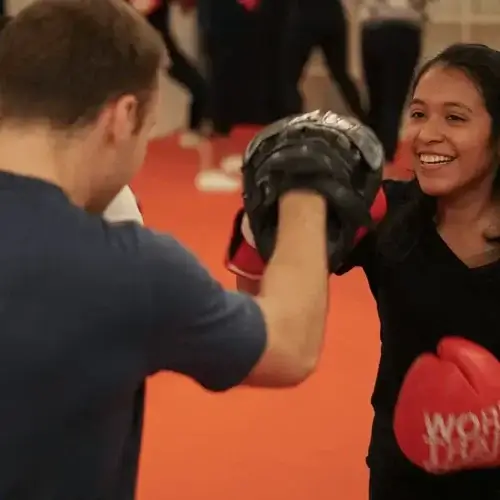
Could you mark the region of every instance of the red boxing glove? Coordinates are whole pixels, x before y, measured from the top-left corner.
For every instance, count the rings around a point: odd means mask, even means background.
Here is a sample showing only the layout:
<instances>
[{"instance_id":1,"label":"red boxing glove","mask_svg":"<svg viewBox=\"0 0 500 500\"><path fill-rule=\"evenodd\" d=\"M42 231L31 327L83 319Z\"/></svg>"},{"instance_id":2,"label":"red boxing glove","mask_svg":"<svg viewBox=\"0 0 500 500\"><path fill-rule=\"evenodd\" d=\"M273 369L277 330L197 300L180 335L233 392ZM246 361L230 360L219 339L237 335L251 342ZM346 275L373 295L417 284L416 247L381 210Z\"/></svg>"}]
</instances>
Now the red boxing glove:
<instances>
[{"instance_id":1,"label":"red boxing glove","mask_svg":"<svg viewBox=\"0 0 500 500\"><path fill-rule=\"evenodd\" d=\"M411 462L433 474L439 474L467 469L500 467L500 363L489 351L465 339L454 337L443 338L438 346L437 355L425 354L419 357L410 368L401 388L394 415L394 430L397 441L402 451Z\"/></svg>"},{"instance_id":2,"label":"red boxing glove","mask_svg":"<svg viewBox=\"0 0 500 500\"><path fill-rule=\"evenodd\" d=\"M242 208L237 214L234 221L232 234L225 261L225 265L228 270L234 274L257 281L261 279L265 268L265 264L257 251L253 242L253 237L244 213Z\"/></svg>"},{"instance_id":3,"label":"red boxing glove","mask_svg":"<svg viewBox=\"0 0 500 500\"><path fill-rule=\"evenodd\" d=\"M380 188L376 195L376 196L370 209L370 214L373 221L375 225L379 224L385 216L387 212L387 200L383 188ZM358 244L364 237L368 232L368 228L362 227L357 231L355 239L355 243Z\"/></svg>"}]
</instances>

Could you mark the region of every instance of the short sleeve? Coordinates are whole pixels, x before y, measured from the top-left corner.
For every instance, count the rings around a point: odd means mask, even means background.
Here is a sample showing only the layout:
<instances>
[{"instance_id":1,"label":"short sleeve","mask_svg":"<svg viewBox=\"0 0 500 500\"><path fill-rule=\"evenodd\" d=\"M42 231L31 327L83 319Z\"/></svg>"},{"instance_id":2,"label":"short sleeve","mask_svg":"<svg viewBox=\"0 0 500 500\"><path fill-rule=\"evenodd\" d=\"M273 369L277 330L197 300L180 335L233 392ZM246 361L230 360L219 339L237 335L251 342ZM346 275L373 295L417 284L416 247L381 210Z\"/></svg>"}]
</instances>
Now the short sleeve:
<instances>
[{"instance_id":1,"label":"short sleeve","mask_svg":"<svg viewBox=\"0 0 500 500\"><path fill-rule=\"evenodd\" d=\"M136 226L137 256L140 262L140 290L148 299L148 326L149 356L152 371L167 370L178 372L194 379L203 386L214 391L225 390L241 383L262 356L266 343L266 327L260 307L250 296L225 290L200 263L194 255L183 247L173 237L157 234Z\"/></svg>"}]
</instances>

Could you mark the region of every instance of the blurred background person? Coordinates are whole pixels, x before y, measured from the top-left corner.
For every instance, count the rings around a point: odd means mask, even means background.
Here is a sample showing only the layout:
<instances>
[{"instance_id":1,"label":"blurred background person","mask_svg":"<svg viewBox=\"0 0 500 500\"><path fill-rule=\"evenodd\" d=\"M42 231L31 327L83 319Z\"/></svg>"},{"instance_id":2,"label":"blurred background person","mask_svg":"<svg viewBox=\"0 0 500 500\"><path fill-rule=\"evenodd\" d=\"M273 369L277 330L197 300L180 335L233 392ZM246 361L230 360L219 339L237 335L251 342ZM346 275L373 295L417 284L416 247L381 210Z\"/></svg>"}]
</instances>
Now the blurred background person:
<instances>
[{"instance_id":1,"label":"blurred background person","mask_svg":"<svg viewBox=\"0 0 500 500\"><path fill-rule=\"evenodd\" d=\"M240 104L241 90L249 83L245 80L248 73L245 55L253 38L253 12L258 6L257 2L241 3L237 0L197 0L197 4L199 20L199 34L205 59L209 89L209 106L212 123L212 130L211 141L213 156L212 161L214 168L221 168L225 171L233 171L240 168L241 162L241 152L234 149L230 136L237 120L236 116Z\"/></svg>"},{"instance_id":2,"label":"blurred background person","mask_svg":"<svg viewBox=\"0 0 500 500\"><path fill-rule=\"evenodd\" d=\"M426 11L428 0L359 0L358 5L361 27L362 64L369 102L368 123L380 139L384 147L388 163L393 163L398 147L400 123L403 110L416 67L420 58Z\"/></svg>"},{"instance_id":3,"label":"blurred background person","mask_svg":"<svg viewBox=\"0 0 500 500\"><path fill-rule=\"evenodd\" d=\"M169 58L168 74L170 78L182 86L190 95L189 117L187 126L188 131L180 136L180 146L189 147L197 146L200 141L200 136L206 133L205 127L208 117L208 86L200 71L179 46L171 29L171 4L175 3L179 4L183 12L187 13L192 10L195 4L194 0L157 0L155 7L146 15L148 20L161 34L168 52Z\"/></svg>"},{"instance_id":4,"label":"blurred background person","mask_svg":"<svg viewBox=\"0 0 500 500\"><path fill-rule=\"evenodd\" d=\"M348 71L348 27L345 10L341 0L289 0L286 14L287 18L282 48L283 96L283 115L289 115L299 113L303 110L303 100L299 88L299 83L306 64L315 48L319 48L323 54L325 64L333 81L339 89L341 94L352 113L362 120L366 118L361 102L359 91Z\"/></svg>"},{"instance_id":5,"label":"blurred background person","mask_svg":"<svg viewBox=\"0 0 500 500\"><path fill-rule=\"evenodd\" d=\"M256 33L256 64L260 73L262 100L262 119L259 123L268 124L286 115L283 103L283 90L282 61L284 46L284 35L288 20L287 15L290 9L290 0L260 0L257 12Z\"/></svg>"}]
</instances>

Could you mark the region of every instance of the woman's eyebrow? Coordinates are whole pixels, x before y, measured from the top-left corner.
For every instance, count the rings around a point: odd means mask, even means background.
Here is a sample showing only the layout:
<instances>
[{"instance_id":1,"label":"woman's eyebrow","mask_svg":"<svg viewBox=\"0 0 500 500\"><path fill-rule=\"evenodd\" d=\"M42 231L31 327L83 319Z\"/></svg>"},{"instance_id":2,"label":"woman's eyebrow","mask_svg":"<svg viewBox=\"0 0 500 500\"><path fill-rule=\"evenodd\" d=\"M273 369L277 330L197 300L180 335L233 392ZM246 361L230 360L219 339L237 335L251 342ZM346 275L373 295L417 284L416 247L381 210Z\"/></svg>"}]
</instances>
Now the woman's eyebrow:
<instances>
[{"instance_id":1,"label":"woman's eyebrow","mask_svg":"<svg viewBox=\"0 0 500 500\"><path fill-rule=\"evenodd\" d=\"M470 112L471 113L473 112L471 108L466 105L465 104L453 101L448 101L443 103L443 106L450 107L458 107L466 110ZM419 105L426 105L426 103L421 99L417 98L413 98L410 102L410 105L414 104Z\"/></svg>"}]
</instances>

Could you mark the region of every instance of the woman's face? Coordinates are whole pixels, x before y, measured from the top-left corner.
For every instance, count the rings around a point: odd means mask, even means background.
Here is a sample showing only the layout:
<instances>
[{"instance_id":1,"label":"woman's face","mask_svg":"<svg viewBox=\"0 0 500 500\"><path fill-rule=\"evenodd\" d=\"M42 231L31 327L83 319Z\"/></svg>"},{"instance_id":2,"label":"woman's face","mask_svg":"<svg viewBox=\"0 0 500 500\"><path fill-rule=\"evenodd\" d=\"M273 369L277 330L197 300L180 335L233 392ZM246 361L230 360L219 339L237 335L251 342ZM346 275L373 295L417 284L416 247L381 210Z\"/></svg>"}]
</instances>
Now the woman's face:
<instances>
[{"instance_id":1,"label":"woman's face","mask_svg":"<svg viewBox=\"0 0 500 500\"><path fill-rule=\"evenodd\" d=\"M404 131L405 138L411 145L413 154L414 170L422 190L428 195L444 197L456 194L485 182L490 182L494 167L490 136L491 132L491 119L485 107L482 96L475 85L464 72L457 69L434 66L423 75L417 85L409 109Z\"/></svg>"}]
</instances>

